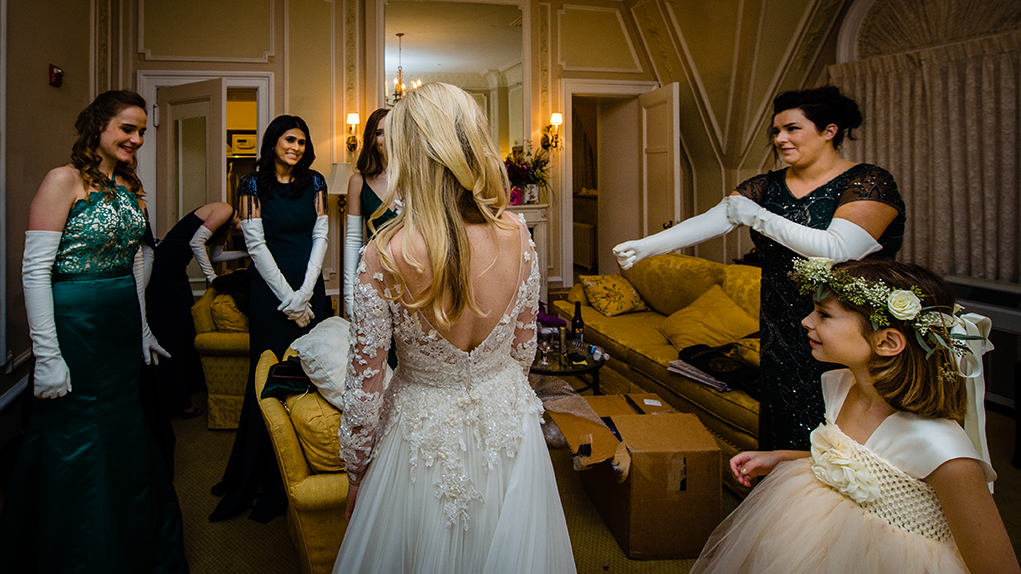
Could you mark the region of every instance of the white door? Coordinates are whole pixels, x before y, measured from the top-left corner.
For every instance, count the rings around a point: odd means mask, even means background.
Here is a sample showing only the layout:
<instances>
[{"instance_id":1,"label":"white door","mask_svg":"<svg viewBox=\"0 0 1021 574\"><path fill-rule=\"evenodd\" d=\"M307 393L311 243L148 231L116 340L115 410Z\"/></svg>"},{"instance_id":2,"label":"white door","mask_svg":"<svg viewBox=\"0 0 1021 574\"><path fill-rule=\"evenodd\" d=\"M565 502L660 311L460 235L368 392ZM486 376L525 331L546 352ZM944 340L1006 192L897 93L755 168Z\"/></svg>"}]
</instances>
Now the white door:
<instances>
[{"instance_id":1,"label":"white door","mask_svg":"<svg viewBox=\"0 0 1021 574\"><path fill-rule=\"evenodd\" d=\"M157 162L157 186L154 233L161 238L183 217L198 207L207 203L226 200L226 83L223 78L159 88L157 94L158 117L157 140L160 156Z\"/></svg>"},{"instance_id":2,"label":"white door","mask_svg":"<svg viewBox=\"0 0 1021 574\"><path fill-rule=\"evenodd\" d=\"M679 124L679 84L675 82L639 96L641 156L641 235L646 236L670 227L685 217L682 209L681 184L681 144Z\"/></svg>"}]
</instances>

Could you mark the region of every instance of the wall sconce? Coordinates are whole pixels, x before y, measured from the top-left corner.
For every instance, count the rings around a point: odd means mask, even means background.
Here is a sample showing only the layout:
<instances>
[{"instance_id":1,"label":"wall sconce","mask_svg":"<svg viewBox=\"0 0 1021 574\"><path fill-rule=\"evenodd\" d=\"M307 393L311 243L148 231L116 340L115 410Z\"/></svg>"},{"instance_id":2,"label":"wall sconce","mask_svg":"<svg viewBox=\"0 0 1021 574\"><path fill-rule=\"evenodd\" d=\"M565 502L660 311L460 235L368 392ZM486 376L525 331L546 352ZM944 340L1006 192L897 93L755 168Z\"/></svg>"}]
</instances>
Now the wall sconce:
<instances>
[{"instance_id":1,"label":"wall sconce","mask_svg":"<svg viewBox=\"0 0 1021 574\"><path fill-rule=\"evenodd\" d=\"M349 135L346 141L347 150L350 152L354 152L358 146L358 140L356 134L356 127L360 122L359 113L349 113L347 117L347 123L349 127Z\"/></svg>"},{"instance_id":2,"label":"wall sconce","mask_svg":"<svg viewBox=\"0 0 1021 574\"><path fill-rule=\"evenodd\" d=\"M559 128L563 123L563 117L561 113L551 113L550 124L545 127L541 142L541 147L548 150L551 149L555 150L561 148L561 141L559 135Z\"/></svg>"}]
</instances>

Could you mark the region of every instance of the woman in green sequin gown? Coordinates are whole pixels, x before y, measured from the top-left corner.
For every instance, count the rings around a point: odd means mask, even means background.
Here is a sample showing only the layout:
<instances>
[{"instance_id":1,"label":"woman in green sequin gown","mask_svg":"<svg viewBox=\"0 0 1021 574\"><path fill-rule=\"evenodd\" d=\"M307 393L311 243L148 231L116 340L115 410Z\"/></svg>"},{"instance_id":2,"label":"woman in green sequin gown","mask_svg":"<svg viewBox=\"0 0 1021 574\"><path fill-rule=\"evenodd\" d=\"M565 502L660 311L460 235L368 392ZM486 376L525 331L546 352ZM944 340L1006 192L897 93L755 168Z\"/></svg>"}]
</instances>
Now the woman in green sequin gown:
<instances>
[{"instance_id":1,"label":"woman in green sequin gown","mask_svg":"<svg viewBox=\"0 0 1021 574\"><path fill-rule=\"evenodd\" d=\"M239 214L247 248L253 260L249 307L250 369L238 428L231 454L221 482L213 487L213 494L223 496L209 519L215 521L230 518L255 505L248 518L266 523L285 510L286 500L276 460L255 394L254 378L259 357L267 348L280 358L295 339L304 335L329 315L321 269L326 247L327 217L325 213L327 187L324 176L309 168L316 157L307 125L297 116L280 116L269 125L264 135L256 172L246 175L239 183Z\"/></svg>"},{"instance_id":2,"label":"woman in green sequin gown","mask_svg":"<svg viewBox=\"0 0 1021 574\"><path fill-rule=\"evenodd\" d=\"M357 162L358 171L350 177L348 184L347 229L345 236L344 262L345 276L345 309L350 313L353 290L356 280L356 270L360 257L360 251L363 245L363 223L370 242L381 227L396 216L401 204L399 197L379 215L373 218L383 205L387 190L386 159L383 152L385 131L384 122L389 110L382 108L374 111L366 122L363 138L363 147ZM391 345L388 356L388 366L396 369L397 359L395 345Z\"/></svg>"},{"instance_id":3,"label":"woman in green sequin gown","mask_svg":"<svg viewBox=\"0 0 1021 574\"><path fill-rule=\"evenodd\" d=\"M810 433L822 420L824 407L819 375L835 367L814 360L801 320L812 311L811 297L800 295L787 275L796 256L825 257L839 261L866 257L894 257L901 246L905 219L905 206L892 175L880 167L843 160L837 152L843 139L863 121L857 104L833 86L783 93L775 98L770 140L777 158L790 166L748 179L717 206L670 229L639 240L624 242L613 249L624 270L643 258L690 246L728 233L740 225L748 225L762 264L760 320L761 344L760 373L759 450L789 449L808 450Z\"/></svg>"},{"instance_id":4,"label":"woman in green sequin gown","mask_svg":"<svg viewBox=\"0 0 1021 574\"><path fill-rule=\"evenodd\" d=\"M0 551L10 572L180 573L189 571L184 555L181 514L171 480L144 420L139 400L140 346L147 363L163 352L147 329L137 282L144 291L144 270L139 245L147 226L140 183L133 171L135 150L142 144L146 123L145 102L138 94L123 91L102 93L77 119L78 140L73 149L72 164L49 172L30 208L23 272L27 308L35 358L33 412L0 517Z\"/></svg>"}]
</instances>

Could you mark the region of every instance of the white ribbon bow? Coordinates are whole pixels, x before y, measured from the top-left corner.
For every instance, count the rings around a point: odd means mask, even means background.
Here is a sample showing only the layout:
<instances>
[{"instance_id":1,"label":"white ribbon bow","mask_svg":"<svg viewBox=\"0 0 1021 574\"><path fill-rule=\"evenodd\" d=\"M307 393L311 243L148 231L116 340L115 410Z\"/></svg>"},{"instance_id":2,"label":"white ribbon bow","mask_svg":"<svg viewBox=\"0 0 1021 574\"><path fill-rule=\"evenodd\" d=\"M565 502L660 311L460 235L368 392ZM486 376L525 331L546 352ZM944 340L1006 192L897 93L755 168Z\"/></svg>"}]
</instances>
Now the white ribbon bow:
<instances>
[{"instance_id":1,"label":"white ribbon bow","mask_svg":"<svg viewBox=\"0 0 1021 574\"><path fill-rule=\"evenodd\" d=\"M951 335L965 335L982 337L979 339L968 339L962 340L970 352L966 351L959 357L952 353L957 363L957 371L965 381L967 392L967 410L964 423L964 428L980 457L992 467L985 432L986 413L984 408L985 386L982 357L983 354L995 348L989 340L989 335L992 329L992 323L989 318L975 313L968 313L957 316L943 315L946 324L951 326L950 331ZM992 482L989 486L992 492Z\"/></svg>"}]
</instances>

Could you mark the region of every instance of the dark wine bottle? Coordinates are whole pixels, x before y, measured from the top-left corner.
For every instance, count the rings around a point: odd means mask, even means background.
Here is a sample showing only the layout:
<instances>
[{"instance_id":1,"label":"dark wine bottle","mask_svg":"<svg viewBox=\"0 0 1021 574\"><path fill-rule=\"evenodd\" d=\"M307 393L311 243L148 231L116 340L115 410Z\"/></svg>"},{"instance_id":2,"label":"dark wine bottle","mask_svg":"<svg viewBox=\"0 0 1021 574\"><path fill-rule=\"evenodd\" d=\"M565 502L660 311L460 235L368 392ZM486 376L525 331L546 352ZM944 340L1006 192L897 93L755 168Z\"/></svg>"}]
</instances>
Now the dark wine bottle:
<instances>
[{"instance_id":1,"label":"dark wine bottle","mask_svg":"<svg viewBox=\"0 0 1021 574\"><path fill-rule=\"evenodd\" d=\"M584 325L581 312L581 305L579 301L576 301L574 315L571 324L571 338L580 342L584 342Z\"/></svg>"}]
</instances>

